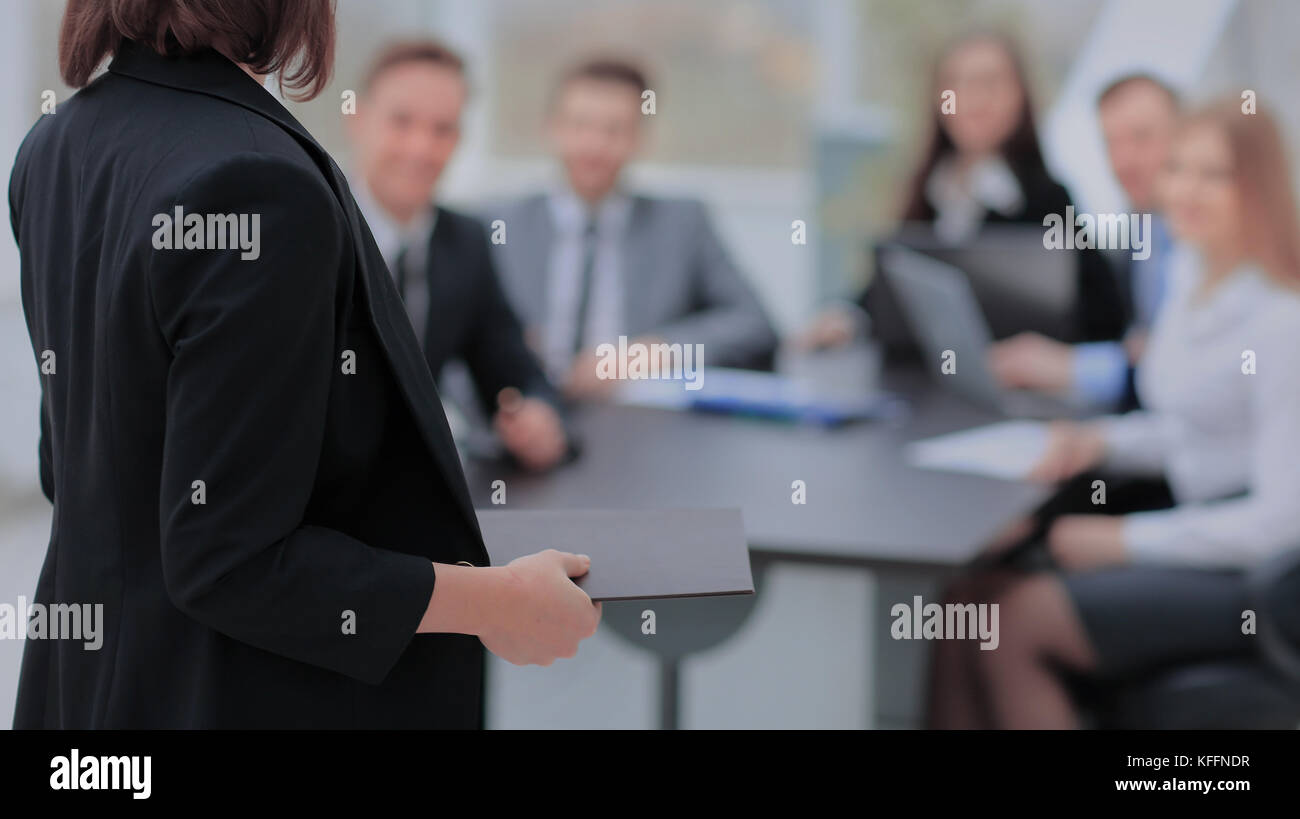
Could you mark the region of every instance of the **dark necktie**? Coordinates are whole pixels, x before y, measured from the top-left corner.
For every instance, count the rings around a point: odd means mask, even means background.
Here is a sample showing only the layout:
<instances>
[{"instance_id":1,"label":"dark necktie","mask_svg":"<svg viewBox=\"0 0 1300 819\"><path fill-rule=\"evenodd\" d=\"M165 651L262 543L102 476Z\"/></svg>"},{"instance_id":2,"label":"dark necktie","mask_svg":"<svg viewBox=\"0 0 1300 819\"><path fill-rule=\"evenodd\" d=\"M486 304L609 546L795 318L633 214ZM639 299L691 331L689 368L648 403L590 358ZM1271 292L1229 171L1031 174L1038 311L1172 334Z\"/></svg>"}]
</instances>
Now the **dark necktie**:
<instances>
[{"instance_id":1,"label":"dark necktie","mask_svg":"<svg viewBox=\"0 0 1300 819\"><path fill-rule=\"evenodd\" d=\"M400 296L405 300L407 295L407 260L409 252L409 245L403 244L400 248L398 253L394 262L393 274L395 283Z\"/></svg>"},{"instance_id":2,"label":"dark necktie","mask_svg":"<svg viewBox=\"0 0 1300 819\"><path fill-rule=\"evenodd\" d=\"M395 260L392 272L396 287L403 302L403 306L421 347L425 347L426 341L424 337L425 323L424 317L419 315L420 305L411 301L409 289L412 285L411 276L419 275L418 270L414 275L410 269L412 261L410 254L410 245L403 244Z\"/></svg>"},{"instance_id":3,"label":"dark necktie","mask_svg":"<svg viewBox=\"0 0 1300 819\"><path fill-rule=\"evenodd\" d=\"M590 305L597 236L595 218L589 218L583 236L583 249L582 266L574 328L573 352L578 354L583 348L588 313Z\"/></svg>"}]
</instances>

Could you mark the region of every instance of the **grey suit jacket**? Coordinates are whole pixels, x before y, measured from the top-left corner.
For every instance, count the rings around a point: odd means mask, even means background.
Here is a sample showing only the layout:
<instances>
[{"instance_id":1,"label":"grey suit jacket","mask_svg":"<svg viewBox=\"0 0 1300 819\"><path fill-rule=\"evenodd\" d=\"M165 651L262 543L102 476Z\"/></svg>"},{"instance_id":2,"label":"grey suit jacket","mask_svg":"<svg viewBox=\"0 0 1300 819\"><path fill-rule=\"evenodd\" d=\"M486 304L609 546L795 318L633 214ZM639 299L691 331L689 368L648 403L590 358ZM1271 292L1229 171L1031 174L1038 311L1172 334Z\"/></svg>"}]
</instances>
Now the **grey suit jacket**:
<instances>
[{"instance_id":1,"label":"grey suit jacket","mask_svg":"<svg viewBox=\"0 0 1300 819\"><path fill-rule=\"evenodd\" d=\"M712 227L705 207L698 201L634 196L623 249L625 333L630 338L651 333L671 343L704 344L704 360L708 365L770 368L777 341L776 333L758 298L734 265ZM481 213L488 224L500 218L506 224L506 242L492 245L502 282L515 309L527 327L537 328L547 320L549 263L555 227L546 194L537 194L516 202L486 209Z\"/></svg>"}]
</instances>

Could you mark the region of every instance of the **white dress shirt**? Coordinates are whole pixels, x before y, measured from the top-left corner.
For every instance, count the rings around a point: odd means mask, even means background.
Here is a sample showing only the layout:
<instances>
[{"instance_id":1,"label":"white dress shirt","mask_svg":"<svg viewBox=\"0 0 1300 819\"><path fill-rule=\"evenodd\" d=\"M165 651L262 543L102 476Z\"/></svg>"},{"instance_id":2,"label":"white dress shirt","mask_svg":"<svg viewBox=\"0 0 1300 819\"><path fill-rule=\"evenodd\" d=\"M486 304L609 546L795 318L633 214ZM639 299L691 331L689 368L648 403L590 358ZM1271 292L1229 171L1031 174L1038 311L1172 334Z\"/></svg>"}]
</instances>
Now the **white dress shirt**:
<instances>
[{"instance_id":1,"label":"white dress shirt","mask_svg":"<svg viewBox=\"0 0 1300 819\"><path fill-rule=\"evenodd\" d=\"M1197 295L1204 271L1197 254L1180 247L1169 264L1168 297L1155 322L1137 372L1137 389L1146 409L1098 421L1107 445L1107 465L1121 470L1165 475L1178 506L1170 510L1130 514L1123 519L1123 541L1135 560L1210 566L1246 566L1285 548L1300 546L1300 293L1279 286L1254 267L1241 267L1219 283L1209 294ZM1245 373L1247 351L1254 353L1254 374Z\"/></svg>"},{"instance_id":2,"label":"white dress shirt","mask_svg":"<svg viewBox=\"0 0 1300 819\"><path fill-rule=\"evenodd\" d=\"M969 240L976 234L991 210L1008 217L1024 207L1024 196L1018 179L1005 161L999 157L989 157L978 162L961 175L954 159L948 158L937 163L926 181L925 197L937 212L933 227L936 236L946 242L957 244Z\"/></svg>"},{"instance_id":3,"label":"white dress shirt","mask_svg":"<svg viewBox=\"0 0 1300 819\"><path fill-rule=\"evenodd\" d=\"M399 254L406 248L405 266L406 270L405 290L402 294L407 314L422 346L429 307L428 278L426 274L427 253L438 213L431 202L404 225L397 223L374 199L363 178L349 181L358 206L369 227L393 277L397 280L397 265Z\"/></svg>"},{"instance_id":4,"label":"white dress shirt","mask_svg":"<svg viewBox=\"0 0 1300 819\"><path fill-rule=\"evenodd\" d=\"M547 309L543 340L543 361L549 377L562 383L572 362L584 258L585 231L590 218L595 218L596 243L585 325L583 329L584 347L589 348L606 341L615 342L624 327L624 299L622 253L623 239L631 209L631 197L620 191L612 192L593 210L565 184L553 188L547 199L556 228L548 262Z\"/></svg>"}]
</instances>

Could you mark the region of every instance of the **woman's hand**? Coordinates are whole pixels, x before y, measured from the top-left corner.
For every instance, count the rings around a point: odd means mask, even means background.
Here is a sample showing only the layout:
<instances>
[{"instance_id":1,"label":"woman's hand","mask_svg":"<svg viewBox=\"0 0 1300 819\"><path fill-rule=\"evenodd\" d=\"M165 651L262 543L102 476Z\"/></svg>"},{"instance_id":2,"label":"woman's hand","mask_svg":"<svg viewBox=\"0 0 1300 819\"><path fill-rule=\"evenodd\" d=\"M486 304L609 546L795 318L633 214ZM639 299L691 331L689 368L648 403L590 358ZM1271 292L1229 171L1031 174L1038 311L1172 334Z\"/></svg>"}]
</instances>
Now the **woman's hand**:
<instances>
[{"instance_id":1,"label":"woman's hand","mask_svg":"<svg viewBox=\"0 0 1300 819\"><path fill-rule=\"evenodd\" d=\"M608 400L614 392L620 380L614 378L605 378L601 376L601 358L596 353L594 348L580 352L576 355L562 384L562 391L569 400L599 402Z\"/></svg>"},{"instance_id":2,"label":"woman's hand","mask_svg":"<svg viewBox=\"0 0 1300 819\"><path fill-rule=\"evenodd\" d=\"M1073 367L1074 351L1072 347L1036 333L1024 332L993 344L989 352L989 366L998 382L1006 388L1032 390L1055 395L1064 395L1069 391Z\"/></svg>"},{"instance_id":3,"label":"woman's hand","mask_svg":"<svg viewBox=\"0 0 1300 819\"><path fill-rule=\"evenodd\" d=\"M602 604L593 602L570 578L584 575L590 567L590 557L549 549L519 558L500 569L474 570L502 572L496 595L488 602L485 625L477 632L481 642L491 652L513 664L549 666L555 659L575 657L580 641L595 634L601 616Z\"/></svg>"},{"instance_id":4,"label":"woman's hand","mask_svg":"<svg viewBox=\"0 0 1300 819\"><path fill-rule=\"evenodd\" d=\"M539 399L523 397L516 388L507 387L498 394L498 409L493 422L494 430L508 451L526 468L533 471L547 470L559 463L565 455L568 444L563 424L557 412L547 403Z\"/></svg>"},{"instance_id":5,"label":"woman's hand","mask_svg":"<svg viewBox=\"0 0 1300 819\"><path fill-rule=\"evenodd\" d=\"M848 306L834 305L824 309L801 331L794 338L794 349L805 352L830 349L848 346L862 331L860 318L852 313Z\"/></svg>"},{"instance_id":6,"label":"woman's hand","mask_svg":"<svg viewBox=\"0 0 1300 819\"><path fill-rule=\"evenodd\" d=\"M1044 454L1037 465L1031 470L1028 477L1032 480L1046 482L1061 482L1096 466L1103 460L1105 453L1105 442L1099 431L1092 426L1071 422L1055 422L1050 426L1048 443Z\"/></svg>"},{"instance_id":7,"label":"woman's hand","mask_svg":"<svg viewBox=\"0 0 1300 819\"><path fill-rule=\"evenodd\" d=\"M1117 516L1089 515L1072 515L1059 518L1052 526L1048 534L1048 547L1051 554L1062 568L1073 570L1085 570L1124 563L1128 560L1122 537L1122 518Z\"/></svg>"}]
</instances>

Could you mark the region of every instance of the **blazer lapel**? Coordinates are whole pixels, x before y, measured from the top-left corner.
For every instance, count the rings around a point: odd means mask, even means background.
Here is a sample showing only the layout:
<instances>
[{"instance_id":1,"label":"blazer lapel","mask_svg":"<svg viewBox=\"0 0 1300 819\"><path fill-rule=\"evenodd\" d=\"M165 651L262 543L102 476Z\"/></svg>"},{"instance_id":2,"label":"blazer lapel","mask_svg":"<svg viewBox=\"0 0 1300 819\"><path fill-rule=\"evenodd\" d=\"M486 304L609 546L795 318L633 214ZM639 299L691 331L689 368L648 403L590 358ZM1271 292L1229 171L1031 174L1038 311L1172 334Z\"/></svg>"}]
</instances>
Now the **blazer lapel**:
<instances>
[{"instance_id":1,"label":"blazer lapel","mask_svg":"<svg viewBox=\"0 0 1300 819\"><path fill-rule=\"evenodd\" d=\"M638 196L633 199L627 224L621 259L623 274L624 325L630 338L640 335L655 326L657 309L651 302L656 296L653 261L661 257L663 252L654 246L653 237L643 227L648 223L642 210L649 205L644 198Z\"/></svg>"},{"instance_id":2,"label":"blazer lapel","mask_svg":"<svg viewBox=\"0 0 1300 819\"><path fill-rule=\"evenodd\" d=\"M482 548L482 537L455 446L429 368L373 236L357 208L343 173L319 144L289 112L236 65L215 51L184 58L165 58L148 49L128 41L122 41L108 70L148 82L224 99L274 121L296 138L318 165L346 213L356 248L356 263L375 331L418 428L453 494L462 515ZM487 552L481 551L486 566Z\"/></svg>"},{"instance_id":3,"label":"blazer lapel","mask_svg":"<svg viewBox=\"0 0 1300 819\"><path fill-rule=\"evenodd\" d=\"M444 341L435 337L439 329L436 323L438 309L449 295L445 289L449 286L446 279L447 271L457 269L456 260L452 258L446 242L449 235L448 219L440 207L435 206L435 221L426 246L425 260L423 273L428 295L424 326L424 349L429 352L435 349L434 340L439 341L439 347Z\"/></svg>"},{"instance_id":4,"label":"blazer lapel","mask_svg":"<svg viewBox=\"0 0 1300 819\"><path fill-rule=\"evenodd\" d=\"M526 310L525 321L534 327L545 326L550 306L550 295L551 255L557 229L548 199L545 195L540 195L524 211L523 235L527 238L520 245L527 248L533 264L527 268L530 274L515 282L528 295L517 308L522 314Z\"/></svg>"},{"instance_id":5,"label":"blazer lapel","mask_svg":"<svg viewBox=\"0 0 1300 819\"><path fill-rule=\"evenodd\" d=\"M396 379L429 448L443 472L448 485L456 497L464 519L481 542L481 534L457 451L427 361L380 252L368 227L358 212L343 174L332 161L326 157L333 170L334 186L346 213L357 243L357 260L361 278L367 291L367 299L377 335L393 369Z\"/></svg>"}]
</instances>

